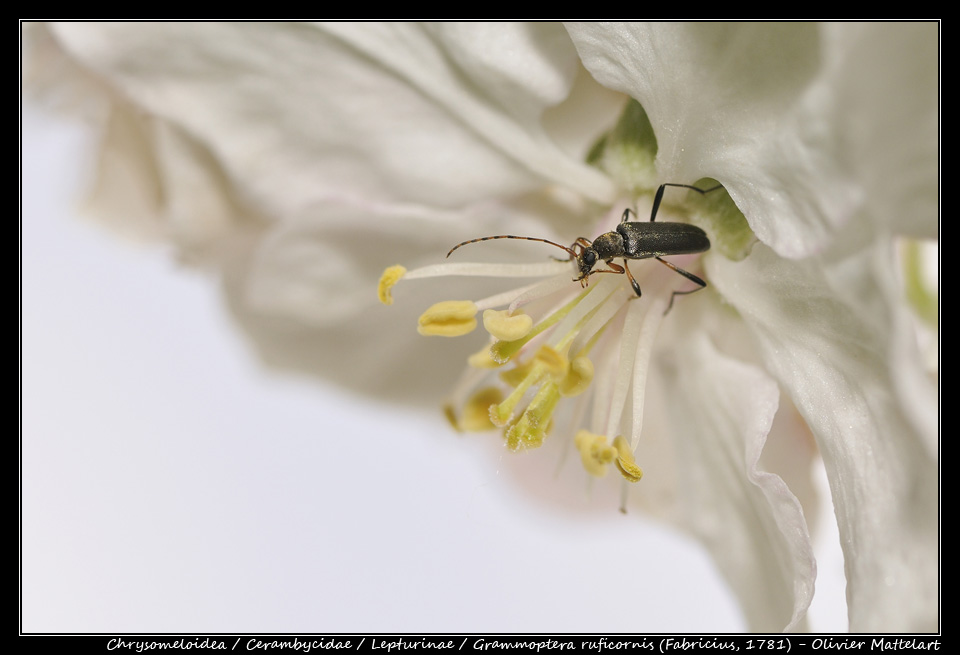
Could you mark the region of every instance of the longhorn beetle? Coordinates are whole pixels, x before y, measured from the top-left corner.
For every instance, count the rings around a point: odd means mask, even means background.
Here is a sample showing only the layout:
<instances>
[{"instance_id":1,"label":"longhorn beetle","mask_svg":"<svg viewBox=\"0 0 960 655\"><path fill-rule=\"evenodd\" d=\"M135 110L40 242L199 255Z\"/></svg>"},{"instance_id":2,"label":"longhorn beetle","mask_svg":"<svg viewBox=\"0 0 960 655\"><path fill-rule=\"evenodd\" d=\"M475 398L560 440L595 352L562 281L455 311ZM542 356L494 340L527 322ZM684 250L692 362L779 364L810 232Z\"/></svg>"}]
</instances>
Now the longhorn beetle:
<instances>
[{"instance_id":1,"label":"longhorn beetle","mask_svg":"<svg viewBox=\"0 0 960 655\"><path fill-rule=\"evenodd\" d=\"M695 289L684 291L674 291L665 313L670 310L676 296L697 292L708 285L699 277L663 259L662 256L690 254L704 252L710 249L711 245L706 233L698 227L686 223L668 222L655 222L656 217L666 186L690 189L704 195L723 187L719 185L705 190L686 184L666 183L660 185L655 195L649 222L629 221L631 210L626 208L615 230L600 235L593 242L581 236L569 247L541 238L506 235L489 236L466 241L455 246L447 253L447 257L463 245L494 239L517 239L544 242L562 249L569 253L571 261L575 261L579 270L579 276L573 280L586 287L589 276L598 273L626 274L637 297L642 296L640 287L629 268L627 260L654 258L699 286ZM593 269L599 261L605 262L610 269ZM613 262L618 258L624 259L622 266Z\"/></svg>"}]
</instances>

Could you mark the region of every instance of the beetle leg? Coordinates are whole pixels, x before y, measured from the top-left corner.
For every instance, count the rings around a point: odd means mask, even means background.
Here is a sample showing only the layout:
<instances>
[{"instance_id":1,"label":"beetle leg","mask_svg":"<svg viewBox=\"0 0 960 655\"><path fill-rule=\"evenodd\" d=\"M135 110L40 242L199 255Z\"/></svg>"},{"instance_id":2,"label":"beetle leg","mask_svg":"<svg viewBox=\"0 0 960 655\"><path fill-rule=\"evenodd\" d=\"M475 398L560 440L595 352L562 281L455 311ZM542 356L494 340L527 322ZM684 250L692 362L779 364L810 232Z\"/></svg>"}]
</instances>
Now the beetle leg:
<instances>
[{"instance_id":1,"label":"beetle leg","mask_svg":"<svg viewBox=\"0 0 960 655\"><path fill-rule=\"evenodd\" d=\"M621 275L627 274L626 275L630 280L630 286L633 287L633 292L636 294L638 299L641 295L640 290L640 286L627 265L627 260L623 259L623 267L619 264L614 264L613 261L605 262L612 270L606 271L602 269L598 271L592 271L595 273L618 273Z\"/></svg>"},{"instance_id":2,"label":"beetle leg","mask_svg":"<svg viewBox=\"0 0 960 655\"><path fill-rule=\"evenodd\" d=\"M629 268L628 263L626 259L624 259L623 267L624 271L628 277L632 287L638 299L642 295L640 287Z\"/></svg>"},{"instance_id":3,"label":"beetle leg","mask_svg":"<svg viewBox=\"0 0 960 655\"><path fill-rule=\"evenodd\" d=\"M657 260L698 285L700 285L694 289L683 291L673 291L670 301L664 315L670 311L677 295L686 295L700 290L706 287L707 283L699 277L685 270L678 267L672 263L663 259L660 257L656 257Z\"/></svg>"},{"instance_id":4,"label":"beetle leg","mask_svg":"<svg viewBox=\"0 0 960 655\"><path fill-rule=\"evenodd\" d=\"M606 270L602 269L593 271L590 273L605 273L626 274L637 297L641 297L641 290L637 282L628 267L626 258L622 266L611 261L604 261L611 270Z\"/></svg>"},{"instance_id":5,"label":"beetle leg","mask_svg":"<svg viewBox=\"0 0 960 655\"><path fill-rule=\"evenodd\" d=\"M626 259L624 259L624 264L622 266L611 261L604 261L609 268L609 270L605 269L596 269L591 271L588 275L599 273L626 274L637 297L641 297L641 291L639 285L628 268Z\"/></svg>"},{"instance_id":6,"label":"beetle leg","mask_svg":"<svg viewBox=\"0 0 960 655\"><path fill-rule=\"evenodd\" d=\"M627 207L624 211L622 215L620 223L625 223L630 222L630 215L633 214L636 218L637 212L635 208L631 208Z\"/></svg>"},{"instance_id":7,"label":"beetle leg","mask_svg":"<svg viewBox=\"0 0 960 655\"><path fill-rule=\"evenodd\" d=\"M689 185L673 183L660 184L656 193L651 212L650 222L654 222L661 203L664 191L666 186L685 188L692 190L704 195L718 189L722 188L722 184L718 184L717 186L705 190Z\"/></svg>"},{"instance_id":8,"label":"beetle leg","mask_svg":"<svg viewBox=\"0 0 960 655\"><path fill-rule=\"evenodd\" d=\"M593 274L602 273L624 274L624 268L616 264L611 261L604 261L612 270L602 269L595 269L586 274L574 279L574 281L580 281L582 287L587 285L587 278Z\"/></svg>"}]
</instances>

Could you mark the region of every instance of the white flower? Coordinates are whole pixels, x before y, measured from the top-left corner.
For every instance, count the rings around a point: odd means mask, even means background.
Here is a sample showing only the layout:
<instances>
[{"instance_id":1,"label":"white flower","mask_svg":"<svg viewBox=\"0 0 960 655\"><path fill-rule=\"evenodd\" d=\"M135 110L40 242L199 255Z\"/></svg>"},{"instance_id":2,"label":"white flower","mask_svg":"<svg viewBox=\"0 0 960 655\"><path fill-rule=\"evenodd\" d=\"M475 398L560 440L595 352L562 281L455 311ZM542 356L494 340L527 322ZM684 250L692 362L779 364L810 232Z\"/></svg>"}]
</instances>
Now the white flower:
<instances>
[{"instance_id":1,"label":"white flower","mask_svg":"<svg viewBox=\"0 0 960 655\"><path fill-rule=\"evenodd\" d=\"M52 40L101 85L109 115L93 208L106 217L152 217L149 228L178 244L184 257L223 271L232 307L269 362L321 372L365 391L411 396L439 392L452 379L448 351L415 336L408 313L384 314L370 292L384 265L433 265L458 241L498 234L526 235L566 243L609 230L626 205L644 202L661 182L691 184L708 177L721 183L759 241L740 262L743 232L680 196L658 219L700 220L714 243L710 252L688 264L710 283L709 290L680 299L666 317L658 310L685 279L651 261L630 264L645 295L634 303L624 275L593 277L590 294L616 294L607 355L592 384L604 437L625 426L646 474L632 497L689 529L709 546L756 629L802 628L816 573L798 490L813 455L802 435L813 434L825 461L845 555L852 631L937 629L937 437L935 389L918 356L914 320L897 277L896 237L937 238L937 26L924 24L399 25L115 25L66 24L35 36ZM644 124L619 119L627 95L646 111L658 150L635 149L651 135L612 133L587 164L587 150L603 132ZM502 241L472 247L476 257L538 257L548 246ZM480 298L479 287L447 283L443 294ZM550 439L574 438L559 426ZM409 295L396 305L419 309ZM599 460L615 457L598 443Z\"/></svg>"}]
</instances>

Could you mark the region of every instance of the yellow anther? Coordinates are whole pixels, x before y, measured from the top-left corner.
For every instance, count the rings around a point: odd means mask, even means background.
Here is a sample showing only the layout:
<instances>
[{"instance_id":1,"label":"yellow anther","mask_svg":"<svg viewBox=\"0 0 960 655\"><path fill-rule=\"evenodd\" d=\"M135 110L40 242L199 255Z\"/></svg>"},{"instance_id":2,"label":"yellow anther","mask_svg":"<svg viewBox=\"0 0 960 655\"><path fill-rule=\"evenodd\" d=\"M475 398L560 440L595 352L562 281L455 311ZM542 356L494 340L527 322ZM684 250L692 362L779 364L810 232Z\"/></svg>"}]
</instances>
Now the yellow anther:
<instances>
[{"instance_id":1,"label":"yellow anther","mask_svg":"<svg viewBox=\"0 0 960 655\"><path fill-rule=\"evenodd\" d=\"M474 368L489 369L501 367L503 365L492 358L490 352L490 346L488 345L481 350L468 357L468 365Z\"/></svg>"},{"instance_id":2,"label":"yellow anther","mask_svg":"<svg viewBox=\"0 0 960 655\"><path fill-rule=\"evenodd\" d=\"M542 443L550 426L552 415L560 398L559 391L556 382L545 382L518 421L507 429L504 435L509 448L514 451L539 447Z\"/></svg>"},{"instance_id":3,"label":"yellow anther","mask_svg":"<svg viewBox=\"0 0 960 655\"><path fill-rule=\"evenodd\" d=\"M618 454L616 462L616 466L624 478L630 482L637 482L642 478L643 472L636 463L631 449L628 442L624 437L618 436L614 441L613 445L616 449Z\"/></svg>"},{"instance_id":4,"label":"yellow anther","mask_svg":"<svg viewBox=\"0 0 960 655\"><path fill-rule=\"evenodd\" d=\"M563 396L574 396L579 394L588 388L594 376L594 368L592 362L586 357L581 355L577 357L571 362L567 374L560 383L560 391Z\"/></svg>"},{"instance_id":5,"label":"yellow anther","mask_svg":"<svg viewBox=\"0 0 960 655\"><path fill-rule=\"evenodd\" d=\"M609 469L609 464L617 458L617 449L610 445L607 437L591 433L586 430L579 430L575 437L575 444L581 456L582 463L587 472L597 477L602 477L606 475Z\"/></svg>"},{"instance_id":6,"label":"yellow anther","mask_svg":"<svg viewBox=\"0 0 960 655\"><path fill-rule=\"evenodd\" d=\"M451 426L458 432L462 431L458 420L456 416L455 409L451 404L447 403L443 407L442 409L444 416L448 421Z\"/></svg>"},{"instance_id":7,"label":"yellow anther","mask_svg":"<svg viewBox=\"0 0 960 655\"><path fill-rule=\"evenodd\" d=\"M520 385L526 379L536 362L534 358L521 363L518 363L511 367L501 371L499 374L500 379L506 384L514 388Z\"/></svg>"},{"instance_id":8,"label":"yellow anther","mask_svg":"<svg viewBox=\"0 0 960 655\"><path fill-rule=\"evenodd\" d=\"M531 317L522 313L511 315L509 311L487 309L483 315L483 324L485 329L498 340L505 341L513 341L525 337L531 330L533 326L533 321Z\"/></svg>"},{"instance_id":9,"label":"yellow anther","mask_svg":"<svg viewBox=\"0 0 960 655\"><path fill-rule=\"evenodd\" d=\"M569 368L569 362L564 354L547 345L545 345L540 348L535 356L536 361L543 369L546 374L558 380L562 379L567 375Z\"/></svg>"},{"instance_id":10,"label":"yellow anther","mask_svg":"<svg viewBox=\"0 0 960 655\"><path fill-rule=\"evenodd\" d=\"M491 346L491 356L496 362L506 363L527 343L536 336L557 323L564 317L589 293L590 289L586 289L563 307L538 323L523 337L509 341L498 341Z\"/></svg>"},{"instance_id":11,"label":"yellow anther","mask_svg":"<svg viewBox=\"0 0 960 655\"><path fill-rule=\"evenodd\" d=\"M479 390L470 397L464 406L463 415L459 422L459 429L470 432L486 431L495 428L490 419L490 408L501 402L503 397L502 392L493 386Z\"/></svg>"},{"instance_id":12,"label":"yellow anther","mask_svg":"<svg viewBox=\"0 0 960 655\"><path fill-rule=\"evenodd\" d=\"M506 383L516 388L501 404L490 408L490 419L496 425L502 427L509 423L516 407L526 392L546 378L556 380L563 380L570 365L565 356L549 346L543 345L533 359L519 365L514 369L503 372L501 376Z\"/></svg>"},{"instance_id":13,"label":"yellow anther","mask_svg":"<svg viewBox=\"0 0 960 655\"><path fill-rule=\"evenodd\" d=\"M381 303L385 305L390 305L393 303L392 292L392 287L406 274L407 269L399 265L395 265L385 269L378 283L378 297Z\"/></svg>"},{"instance_id":14,"label":"yellow anther","mask_svg":"<svg viewBox=\"0 0 960 655\"><path fill-rule=\"evenodd\" d=\"M475 329L477 322L475 316L478 310L476 304L471 301L444 301L433 305L420 316L419 320L418 331L421 335L430 336L443 336L452 337L464 335Z\"/></svg>"}]
</instances>

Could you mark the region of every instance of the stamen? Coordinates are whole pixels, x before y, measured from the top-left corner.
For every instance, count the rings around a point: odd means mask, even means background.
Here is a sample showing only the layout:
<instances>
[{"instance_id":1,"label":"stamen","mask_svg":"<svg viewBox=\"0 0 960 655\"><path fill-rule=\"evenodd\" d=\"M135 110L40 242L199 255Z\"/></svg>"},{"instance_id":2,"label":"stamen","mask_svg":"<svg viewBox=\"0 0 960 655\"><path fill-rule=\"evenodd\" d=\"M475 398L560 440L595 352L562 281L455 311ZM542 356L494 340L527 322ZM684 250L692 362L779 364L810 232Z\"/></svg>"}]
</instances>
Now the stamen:
<instances>
[{"instance_id":1,"label":"stamen","mask_svg":"<svg viewBox=\"0 0 960 655\"><path fill-rule=\"evenodd\" d=\"M521 363L515 363L513 366L500 371L499 378L507 385L514 388L518 387L528 376L533 368L536 364L536 357Z\"/></svg>"},{"instance_id":2,"label":"stamen","mask_svg":"<svg viewBox=\"0 0 960 655\"><path fill-rule=\"evenodd\" d=\"M531 264L516 264L472 263L447 263L431 265L409 271L404 277L409 280L435 277L458 276L500 277L506 278L546 277L570 271L570 264L566 262L550 262Z\"/></svg>"},{"instance_id":3,"label":"stamen","mask_svg":"<svg viewBox=\"0 0 960 655\"><path fill-rule=\"evenodd\" d=\"M615 377L613 373L617 368L621 345L613 340L607 340L598 354L596 368L604 373L595 378L594 387L592 393L593 399L591 417L589 424L592 431L596 433L606 433L607 420L611 409L610 400L613 396ZM611 329L618 335L622 327L622 317L617 316Z\"/></svg>"},{"instance_id":4,"label":"stamen","mask_svg":"<svg viewBox=\"0 0 960 655\"><path fill-rule=\"evenodd\" d=\"M620 424L622 415L629 389L642 316L643 308L639 303L631 303L628 308L622 330L621 347L616 368L617 372L613 389L610 399L610 407L605 434L616 434L620 432Z\"/></svg>"},{"instance_id":5,"label":"stamen","mask_svg":"<svg viewBox=\"0 0 960 655\"><path fill-rule=\"evenodd\" d=\"M544 383L517 423L507 429L505 436L508 448L514 451L539 447L542 443L550 426L552 415L561 397L556 383L552 381Z\"/></svg>"},{"instance_id":6,"label":"stamen","mask_svg":"<svg viewBox=\"0 0 960 655\"><path fill-rule=\"evenodd\" d=\"M385 269L378 283L378 297L381 303L385 305L390 305L393 303L392 292L392 287L406 274L407 269L399 265L395 265Z\"/></svg>"},{"instance_id":7,"label":"stamen","mask_svg":"<svg viewBox=\"0 0 960 655\"><path fill-rule=\"evenodd\" d=\"M501 367L503 364L492 359L490 352L490 344L484 346L481 350L468 357L468 365L474 368L481 369L492 369Z\"/></svg>"},{"instance_id":8,"label":"stamen","mask_svg":"<svg viewBox=\"0 0 960 655\"><path fill-rule=\"evenodd\" d=\"M378 298L385 306L393 303L391 290L402 279L409 280L448 276L465 276L513 278L557 276L561 272L568 273L571 265L565 262L547 262L534 264L495 264L473 263L447 263L426 266L409 271L404 266L396 265L385 269L378 283ZM494 306L515 300L517 294L522 294L544 284L540 282L508 293L501 302L488 304L485 308ZM492 298L485 302L491 302Z\"/></svg>"},{"instance_id":9,"label":"stamen","mask_svg":"<svg viewBox=\"0 0 960 655\"><path fill-rule=\"evenodd\" d=\"M498 340L507 341L513 341L524 337L530 332L533 326L533 321L531 317L522 313L515 315L506 310L500 311L489 309L483 313L483 323L486 330Z\"/></svg>"},{"instance_id":10,"label":"stamen","mask_svg":"<svg viewBox=\"0 0 960 655\"><path fill-rule=\"evenodd\" d=\"M644 474L633 456L643 427L644 395L654 344L672 288L659 289L645 276L638 279L646 291L639 301L624 275L601 275L587 288L577 288L572 261L533 264L445 263L407 271L401 266L389 267L381 277L377 295L384 304L392 304L391 288L400 280L446 276L539 277L547 278L477 300L446 301L435 304L420 316L418 330L422 335L459 336L474 330L482 311L483 324L493 341L468 358L469 367L453 389L443 412L458 431L478 431L501 427L507 447L514 451L540 447L553 423L553 416L561 397L581 396L574 404L573 413L562 417L571 432L586 424L593 431L578 430L573 441L585 470L594 477L605 477L613 463L626 482L638 482ZM500 379L499 387L488 386L496 374ZM619 268L596 269L610 273L622 272ZM591 420L583 421L592 408Z\"/></svg>"},{"instance_id":11,"label":"stamen","mask_svg":"<svg viewBox=\"0 0 960 655\"><path fill-rule=\"evenodd\" d=\"M576 434L574 442L581 456L582 463L587 472L596 477L604 477L608 471L608 465L616 459L618 453L617 449L610 445L606 436L594 434L585 430L580 430Z\"/></svg>"},{"instance_id":12,"label":"stamen","mask_svg":"<svg viewBox=\"0 0 960 655\"><path fill-rule=\"evenodd\" d=\"M486 387L473 394L464 405L463 414L457 425L459 430L470 432L488 431L495 428L490 419L489 407L502 402L503 394L499 389L494 387Z\"/></svg>"},{"instance_id":13,"label":"stamen","mask_svg":"<svg viewBox=\"0 0 960 655\"><path fill-rule=\"evenodd\" d=\"M570 346L570 353L584 354L589 353L609 323L619 311L623 308L627 298L632 297L632 293L621 288L614 292L620 297L609 296L609 302L604 302L582 327Z\"/></svg>"},{"instance_id":14,"label":"stamen","mask_svg":"<svg viewBox=\"0 0 960 655\"><path fill-rule=\"evenodd\" d=\"M538 350L536 357L537 363L542 365L547 375L557 379L564 377L569 367L569 362L565 356L560 352L549 346L545 345Z\"/></svg>"},{"instance_id":15,"label":"stamen","mask_svg":"<svg viewBox=\"0 0 960 655\"><path fill-rule=\"evenodd\" d=\"M571 301L536 324L532 330L523 338L511 341L499 341L491 346L491 356L496 361L504 363L508 361L527 343L532 339L564 318L593 288L589 288L581 292Z\"/></svg>"},{"instance_id":16,"label":"stamen","mask_svg":"<svg viewBox=\"0 0 960 655\"><path fill-rule=\"evenodd\" d=\"M438 336L453 337L467 334L476 328L477 322L475 316L478 310L476 304L471 301L444 301L433 305L422 314L418 321L418 332L425 336Z\"/></svg>"},{"instance_id":17,"label":"stamen","mask_svg":"<svg viewBox=\"0 0 960 655\"><path fill-rule=\"evenodd\" d=\"M529 285L518 289L513 289L493 295L483 299L476 301L478 308L485 310L509 304L526 291L535 287L537 285Z\"/></svg>"},{"instance_id":18,"label":"stamen","mask_svg":"<svg viewBox=\"0 0 960 655\"><path fill-rule=\"evenodd\" d=\"M545 297L555 292L568 288L571 281L569 268L562 273L524 289L509 305L508 309L512 311L534 300Z\"/></svg>"},{"instance_id":19,"label":"stamen","mask_svg":"<svg viewBox=\"0 0 960 655\"><path fill-rule=\"evenodd\" d=\"M613 446L617 449L618 456L615 463L622 476L629 482L637 482L643 477L643 472L636 463L630 446L624 437L618 436L614 441Z\"/></svg>"},{"instance_id":20,"label":"stamen","mask_svg":"<svg viewBox=\"0 0 960 655\"><path fill-rule=\"evenodd\" d=\"M489 408L490 418L493 424L501 427L506 426L514 415L514 411L528 390L540 382L546 377L551 377L557 380L562 379L566 374L569 364L565 357L548 346L543 346L538 352L528 369L526 369L526 374L513 391L503 402L497 405L493 405Z\"/></svg>"},{"instance_id":21,"label":"stamen","mask_svg":"<svg viewBox=\"0 0 960 655\"><path fill-rule=\"evenodd\" d=\"M644 316L638 339L633 372L633 384L632 435L631 448L636 450L642 430L646 382L649 370L649 365L655 341L667 302L662 296L654 299Z\"/></svg>"},{"instance_id":22,"label":"stamen","mask_svg":"<svg viewBox=\"0 0 960 655\"><path fill-rule=\"evenodd\" d=\"M553 332L549 341L550 345L558 349L564 349L573 340L579 331L601 304L608 300L619 287L616 280L611 280L604 279L591 288L594 293L583 295L582 300L573 307Z\"/></svg>"},{"instance_id":23,"label":"stamen","mask_svg":"<svg viewBox=\"0 0 960 655\"><path fill-rule=\"evenodd\" d=\"M572 360L567 374L560 383L559 388L562 395L568 397L579 395L588 388L594 377L594 367L592 362L585 356L580 355Z\"/></svg>"},{"instance_id":24,"label":"stamen","mask_svg":"<svg viewBox=\"0 0 960 655\"><path fill-rule=\"evenodd\" d=\"M465 406L488 377L488 370L467 367L463 372L460 378L454 386L448 399L444 406L444 413L456 430L460 431L459 422L456 416L457 409Z\"/></svg>"},{"instance_id":25,"label":"stamen","mask_svg":"<svg viewBox=\"0 0 960 655\"><path fill-rule=\"evenodd\" d=\"M448 422L455 431L461 432L460 424L457 418L454 405L450 403L445 403L442 408L443 413Z\"/></svg>"}]
</instances>

